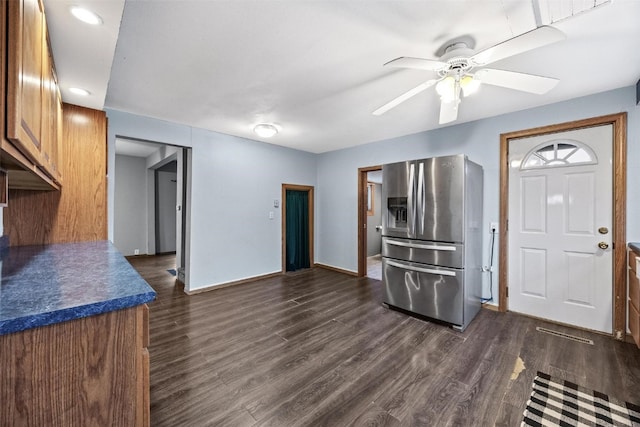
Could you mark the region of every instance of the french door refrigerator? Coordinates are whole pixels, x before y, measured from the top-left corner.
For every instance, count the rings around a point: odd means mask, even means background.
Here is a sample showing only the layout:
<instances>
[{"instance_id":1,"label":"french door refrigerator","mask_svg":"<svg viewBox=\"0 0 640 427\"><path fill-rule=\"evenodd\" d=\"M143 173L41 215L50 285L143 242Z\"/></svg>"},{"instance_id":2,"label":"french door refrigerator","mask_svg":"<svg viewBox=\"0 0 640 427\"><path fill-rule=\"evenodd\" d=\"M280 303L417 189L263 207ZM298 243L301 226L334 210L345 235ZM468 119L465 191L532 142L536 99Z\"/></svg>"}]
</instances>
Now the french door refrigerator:
<instances>
[{"instance_id":1,"label":"french door refrigerator","mask_svg":"<svg viewBox=\"0 0 640 427\"><path fill-rule=\"evenodd\" d=\"M383 211L383 231L382 250L384 302L389 306L450 323L456 330L463 331L481 308L482 274L482 230L483 171L481 166L468 160L464 154L403 162L383 165L382 203Z\"/></svg>"}]
</instances>

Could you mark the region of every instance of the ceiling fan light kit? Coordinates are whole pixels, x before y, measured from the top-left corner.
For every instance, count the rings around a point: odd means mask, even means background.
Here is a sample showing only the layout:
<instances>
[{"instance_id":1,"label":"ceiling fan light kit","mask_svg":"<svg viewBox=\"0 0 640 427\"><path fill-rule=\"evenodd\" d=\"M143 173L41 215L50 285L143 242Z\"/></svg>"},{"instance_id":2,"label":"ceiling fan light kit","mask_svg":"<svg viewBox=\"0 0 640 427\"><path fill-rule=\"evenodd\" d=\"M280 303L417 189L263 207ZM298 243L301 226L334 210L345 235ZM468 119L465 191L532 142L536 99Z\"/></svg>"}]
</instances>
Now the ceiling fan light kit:
<instances>
[{"instance_id":1,"label":"ceiling fan light kit","mask_svg":"<svg viewBox=\"0 0 640 427\"><path fill-rule=\"evenodd\" d=\"M464 97L469 96L478 91L481 83L480 80L471 75L468 74L461 77L458 75L448 75L441 79L436 85L436 91L443 102L452 102L458 100L461 90Z\"/></svg>"},{"instance_id":2,"label":"ceiling fan light kit","mask_svg":"<svg viewBox=\"0 0 640 427\"><path fill-rule=\"evenodd\" d=\"M425 70L437 73L437 78L424 82L373 111L373 115L380 115L428 88L434 85L441 100L440 119L438 123L442 124L457 120L460 91L465 98L476 92L482 83L537 94L543 94L549 91L558 83L557 79L512 71L484 68L488 64L563 40L566 36L560 30L549 26L542 26L476 53L469 46L465 41L458 40L445 47L444 52L439 60L405 57L401 57L388 62L384 66Z\"/></svg>"}]
</instances>

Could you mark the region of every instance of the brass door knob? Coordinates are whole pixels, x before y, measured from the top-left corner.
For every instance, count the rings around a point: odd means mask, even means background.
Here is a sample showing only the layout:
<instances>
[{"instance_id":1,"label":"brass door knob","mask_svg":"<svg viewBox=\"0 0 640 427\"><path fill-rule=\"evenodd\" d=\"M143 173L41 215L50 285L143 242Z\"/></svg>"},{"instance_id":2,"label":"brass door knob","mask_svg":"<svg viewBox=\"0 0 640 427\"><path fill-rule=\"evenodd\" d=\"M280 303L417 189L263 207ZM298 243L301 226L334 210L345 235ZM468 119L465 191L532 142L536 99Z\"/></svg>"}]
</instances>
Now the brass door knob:
<instances>
[{"instance_id":1,"label":"brass door knob","mask_svg":"<svg viewBox=\"0 0 640 427\"><path fill-rule=\"evenodd\" d=\"M605 250L603 249L607 249L609 246L609 244L605 242L599 242L598 245L599 248Z\"/></svg>"}]
</instances>

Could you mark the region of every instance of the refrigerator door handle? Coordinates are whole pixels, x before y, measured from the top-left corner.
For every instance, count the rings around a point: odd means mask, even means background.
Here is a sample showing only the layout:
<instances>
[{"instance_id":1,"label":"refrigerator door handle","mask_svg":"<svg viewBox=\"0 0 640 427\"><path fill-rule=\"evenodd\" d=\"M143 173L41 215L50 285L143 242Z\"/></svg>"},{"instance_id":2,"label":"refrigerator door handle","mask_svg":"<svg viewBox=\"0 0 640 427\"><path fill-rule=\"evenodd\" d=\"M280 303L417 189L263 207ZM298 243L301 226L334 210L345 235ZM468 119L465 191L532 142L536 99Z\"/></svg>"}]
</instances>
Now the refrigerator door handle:
<instances>
[{"instance_id":1,"label":"refrigerator door handle","mask_svg":"<svg viewBox=\"0 0 640 427\"><path fill-rule=\"evenodd\" d=\"M386 238L385 242L390 245L400 246L405 247L411 248L426 249L432 250L449 251L456 251L456 247L454 246L429 245L423 244L411 243L393 240L387 239Z\"/></svg>"},{"instance_id":2,"label":"refrigerator door handle","mask_svg":"<svg viewBox=\"0 0 640 427\"><path fill-rule=\"evenodd\" d=\"M420 161L418 169L417 208L419 218L417 219L419 226L419 234L424 235L425 206L426 203L425 198L425 188L424 163Z\"/></svg>"},{"instance_id":3,"label":"refrigerator door handle","mask_svg":"<svg viewBox=\"0 0 640 427\"><path fill-rule=\"evenodd\" d=\"M391 260L386 260L386 264L394 267L401 268L407 270L431 274L447 276L456 276L456 272L445 270L431 269L412 266L396 262Z\"/></svg>"},{"instance_id":4,"label":"refrigerator door handle","mask_svg":"<svg viewBox=\"0 0 640 427\"><path fill-rule=\"evenodd\" d=\"M409 214L412 218L408 218L408 227L409 237L415 237L415 221L416 208L414 202L415 191L414 182L415 167L414 163L411 163L409 172L408 199Z\"/></svg>"}]
</instances>

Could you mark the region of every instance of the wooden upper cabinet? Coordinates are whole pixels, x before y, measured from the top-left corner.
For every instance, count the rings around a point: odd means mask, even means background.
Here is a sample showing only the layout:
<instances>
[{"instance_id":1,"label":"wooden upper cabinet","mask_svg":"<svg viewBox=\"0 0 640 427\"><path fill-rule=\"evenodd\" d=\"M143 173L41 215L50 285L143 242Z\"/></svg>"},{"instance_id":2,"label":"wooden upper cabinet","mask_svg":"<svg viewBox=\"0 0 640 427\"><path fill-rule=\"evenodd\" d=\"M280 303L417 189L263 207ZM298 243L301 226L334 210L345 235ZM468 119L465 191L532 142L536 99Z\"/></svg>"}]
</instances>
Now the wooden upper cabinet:
<instances>
[{"instance_id":1,"label":"wooden upper cabinet","mask_svg":"<svg viewBox=\"0 0 640 427\"><path fill-rule=\"evenodd\" d=\"M62 100L60 95L42 0L3 0L2 4L3 12L7 13L7 37L3 44L3 49L6 53L6 127L2 144L3 155L2 166L9 170L9 184L10 188L33 189L59 189L61 181L60 166L61 159L60 150L62 131Z\"/></svg>"},{"instance_id":2,"label":"wooden upper cabinet","mask_svg":"<svg viewBox=\"0 0 640 427\"><path fill-rule=\"evenodd\" d=\"M7 95L7 137L11 142L37 165L42 165L41 150L43 99L42 95L43 55L43 36L44 16L42 3L38 0L8 1L8 65L7 76L8 80Z\"/></svg>"}]
</instances>

